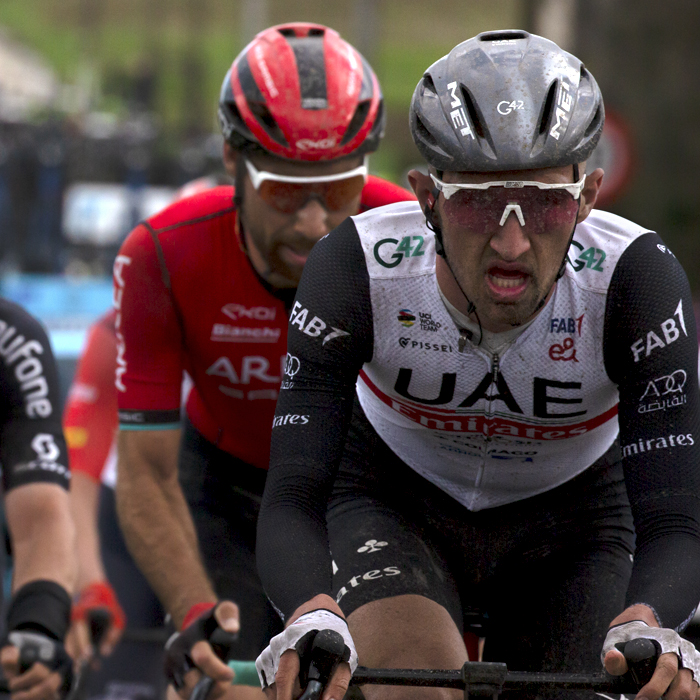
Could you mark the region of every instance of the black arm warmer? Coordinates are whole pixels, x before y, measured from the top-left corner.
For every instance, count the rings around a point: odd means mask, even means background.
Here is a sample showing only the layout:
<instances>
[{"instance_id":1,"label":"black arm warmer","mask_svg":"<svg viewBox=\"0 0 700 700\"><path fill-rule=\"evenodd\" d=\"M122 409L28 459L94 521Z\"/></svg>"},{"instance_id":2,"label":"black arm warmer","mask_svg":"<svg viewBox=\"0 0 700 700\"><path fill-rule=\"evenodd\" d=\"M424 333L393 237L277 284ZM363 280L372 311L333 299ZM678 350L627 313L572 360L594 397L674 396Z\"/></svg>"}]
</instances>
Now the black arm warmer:
<instances>
[{"instance_id":1,"label":"black arm warmer","mask_svg":"<svg viewBox=\"0 0 700 700\"><path fill-rule=\"evenodd\" d=\"M273 603L285 619L301 604L321 593L331 594L332 585L331 561L325 519L326 508L341 455L353 402L355 382L362 364L371 359L373 343L372 311L369 296L369 277L353 221L349 219L314 247L305 268L290 317L287 366L272 431L271 463L258 522L257 561L263 585Z\"/></svg>"},{"instance_id":2,"label":"black arm warmer","mask_svg":"<svg viewBox=\"0 0 700 700\"><path fill-rule=\"evenodd\" d=\"M700 598L700 400L697 375L698 357L696 331L691 294L683 269L658 236L650 233L638 238L622 255L613 275L609 291L605 322L604 351L606 369L610 378L618 384L620 395L619 411L620 435L626 484L634 518L637 540L634 566L626 604L643 603L653 608L662 626L682 629L689 621Z\"/></svg>"}]
</instances>

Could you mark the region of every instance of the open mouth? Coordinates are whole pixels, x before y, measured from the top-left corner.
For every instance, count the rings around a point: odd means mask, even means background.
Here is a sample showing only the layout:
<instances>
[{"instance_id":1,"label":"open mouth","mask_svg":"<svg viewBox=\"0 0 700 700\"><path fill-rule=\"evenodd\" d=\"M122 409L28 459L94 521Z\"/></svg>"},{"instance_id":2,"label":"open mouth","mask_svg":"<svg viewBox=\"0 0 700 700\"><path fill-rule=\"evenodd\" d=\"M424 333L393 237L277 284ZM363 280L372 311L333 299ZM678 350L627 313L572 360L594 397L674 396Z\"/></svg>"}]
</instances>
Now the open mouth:
<instances>
[{"instance_id":1,"label":"open mouth","mask_svg":"<svg viewBox=\"0 0 700 700\"><path fill-rule=\"evenodd\" d=\"M279 254L286 263L296 266L303 266L307 261L310 251L302 249L298 250L288 245L282 245L279 249Z\"/></svg>"},{"instance_id":2,"label":"open mouth","mask_svg":"<svg viewBox=\"0 0 700 700\"><path fill-rule=\"evenodd\" d=\"M490 268L486 275L488 286L492 293L498 297L515 298L522 294L528 286L529 280L529 275L521 270L508 270L497 267Z\"/></svg>"}]
</instances>

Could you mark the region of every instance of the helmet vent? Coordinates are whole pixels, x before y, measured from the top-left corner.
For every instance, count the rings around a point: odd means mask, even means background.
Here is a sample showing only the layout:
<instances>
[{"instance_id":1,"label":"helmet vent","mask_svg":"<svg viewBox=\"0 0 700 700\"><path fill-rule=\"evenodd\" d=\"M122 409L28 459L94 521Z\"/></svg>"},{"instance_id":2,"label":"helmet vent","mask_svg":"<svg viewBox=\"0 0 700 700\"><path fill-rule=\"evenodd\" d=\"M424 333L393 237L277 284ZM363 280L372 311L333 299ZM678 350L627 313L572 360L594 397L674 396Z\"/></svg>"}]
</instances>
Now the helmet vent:
<instances>
[{"instance_id":1,"label":"helmet vent","mask_svg":"<svg viewBox=\"0 0 700 700\"><path fill-rule=\"evenodd\" d=\"M422 79L422 83L424 91L431 92L435 97L437 94L437 90L436 90L432 76L429 74L425 74Z\"/></svg>"},{"instance_id":2,"label":"helmet vent","mask_svg":"<svg viewBox=\"0 0 700 700\"><path fill-rule=\"evenodd\" d=\"M601 107L599 105L594 115L585 132L584 137L586 138L601 128L601 122L603 114Z\"/></svg>"},{"instance_id":3,"label":"helmet vent","mask_svg":"<svg viewBox=\"0 0 700 700\"><path fill-rule=\"evenodd\" d=\"M415 125L414 132L416 133L417 139L427 143L434 148L439 148L437 141L427 128L425 126L419 116L415 115Z\"/></svg>"},{"instance_id":4,"label":"helmet vent","mask_svg":"<svg viewBox=\"0 0 700 700\"><path fill-rule=\"evenodd\" d=\"M366 100L360 103L359 103L344 135L340 143L344 145L354 138L366 121L371 105L371 100Z\"/></svg>"},{"instance_id":5,"label":"helmet vent","mask_svg":"<svg viewBox=\"0 0 700 700\"><path fill-rule=\"evenodd\" d=\"M277 30L280 34L286 38L293 38L298 36L296 29L292 27L282 27ZM305 36L312 37L316 37L320 36L323 37L325 33L325 28L317 27L312 27L308 31Z\"/></svg>"},{"instance_id":6,"label":"helmet vent","mask_svg":"<svg viewBox=\"0 0 700 700\"><path fill-rule=\"evenodd\" d=\"M282 131L266 105L261 102L249 102L249 109L271 138L281 145L288 146L288 143Z\"/></svg>"},{"instance_id":7,"label":"helmet vent","mask_svg":"<svg viewBox=\"0 0 700 700\"><path fill-rule=\"evenodd\" d=\"M529 35L525 32L519 31L504 31L500 32L490 32L479 35L479 40L483 42L488 42L509 41L523 39L527 39Z\"/></svg>"},{"instance_id":8,"label":"helmet vent","mask_svg":"<svg viewBox=\"0 0 700 700\"><path fill-rule=\"evenodd\" d=\"M539 134L542 134L546 132L552 118L557 86L557 82L554 80L549 89L544 104L539 126Z\"/></svg>"},{"instance_id":9,"label":"helmet vent","mask_svg":"<svg viewBox=\"0 0 700 700\"><path fill-rule=\"evenodd\" d=\"M374 95L374 86L372 69L363 57L362 59L363 73L362 78L362 82L359 95L357 96L358 104L366 100L371 100Z\"/></svg>"},{"instance_id":10,"label":"helmet vent","mask_svg":"<svg viewBox=\"0 0 700 700\"><path fill-rule=\"evenodd\" d=\"M464 86L461 86L461 90L463 101L469 116L471 122L477 135L483 139L488 137L483 122L478 113L471 95Z\"/></svg>"},{"instance_id":11,"label":"helmet vent","mask_svg":"<svg viewBox=\"0 0 700 700\"><path fill-rule=\"evenodd\" d=\"M235 147L240 147L248 141L255 141L254 137L250 132L237 107L234 101L220 103L219 114L222 128L225 138Z\"/></svg>"},{"instance_id":12,"label":"helmet vent","mask_svg":"<svg viewBox=\"0 0 700 700\"><path fill-rule=\"evenodd\" d=\"M324 49L323 33L307 37L291 37L287 40L293 51L295 58L301 96L301 105L303 109L315 110L328 108L326 69Z\"/></svg>"}]
</instances>

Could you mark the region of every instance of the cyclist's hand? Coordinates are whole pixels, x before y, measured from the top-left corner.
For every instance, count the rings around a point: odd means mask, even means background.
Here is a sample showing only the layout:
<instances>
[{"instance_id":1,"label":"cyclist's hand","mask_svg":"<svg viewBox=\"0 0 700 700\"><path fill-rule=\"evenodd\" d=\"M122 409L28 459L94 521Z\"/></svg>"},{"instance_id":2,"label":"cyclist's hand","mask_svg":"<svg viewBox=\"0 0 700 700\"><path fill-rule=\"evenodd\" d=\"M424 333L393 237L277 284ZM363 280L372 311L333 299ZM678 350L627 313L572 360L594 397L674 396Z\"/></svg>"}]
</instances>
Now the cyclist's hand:
<instances>
[{"instance_id":1,"label":"cyclist's hand","mask_svg":"<svg viewBox=\"0 0 700 700\"><path fill-rule=\"evenodd\" d=\"M21 632L12 632L12 643L0 648L0 665L9 685L12 700L59 700L65 697L72 683L72 661L61 643L37 633ZM46 659L46 663L35 662L26 670L20 673L20 649L18 645L30 644L39 649L38 656Z\"/></svg>"},{"instance_id":2,"label":"cyclist's hand","mask_svg":"<svg viewBox=\"0 0 700 700\"><path fill-rule=\"evenodd\" d=\"M126 617L110 584L106 582L101 581L91 583L82 590L78 599L73 605L71 613L71 625L66 640L66 650L78 662L93 658L96 654L95 644L102 656L110 656L121 636L126 624Z\"/></svg>"},{"instance_id":3,"label":"cyclist's hand","mask_svg":"<svg viewBox=\"0 0 700 700\"><path fill-rule=\"evenodd\" d=\"M317 677L320 681L334 670L323 691L322 700L342 700L357 662L357 654L345 620L340 614L326 608L318 608L302 614L291 622L283 632L272 638L269 645L256 660L256 666L262 686L269 700L292 700L300 695L299 675L303 677L302 683L306 683L306 676L312 667L310 663L313 658L315 664L320 663L316 653L325 645L316 648L321 638L334 637L337 643L332 645L326 658L329 664Z\"/></svg>"},{"instance_id":4,"label":"cyclist's hand","mask_svg":"<svg viewBox=\"0 0 700 700\"><path fill-rule=\"evenodd\" d=\"M214 644L221 655L225 657L226 653L225 644L217 645L216 640L222 630L234 636L240 629L238 605L230 601L222 601L213 609L197 618L182 631L173 635L166 645L166 655L165 666L166 674L182 699L187 700L203 673L216 681L207 697L212 700L223 696L230 686L234 673L216 652L210 641ZM219 629L219 633L212 638Z\"/></svg>"},{"instance_id":5,"label":"cyclist's hand","mask_svg":"<svg viewBox=\"0 0 700 700\"><path fill-rule=\"evenodd\" d=\"M268 700L292 700L292 698L298 698L302 691L300 686L299 679L300 660L296 651L290 649L283 653L279 660L279 664L275 682L264 689L264 692Z\"/></svg>"},{"instance_id":6,"label":"cyclist's hand","mask_svg":"<svg viewBox=\"0 0 700 700\"><path fill-rule=\"evenodd\" d=\"M268 700L292 700L299 697L302 691L299 681L300 659L296 651L290 649L283 653L280 659L275 682L264 690ZM341 663L333 674L323 693L321 700L342 700L348 688L352 675L349 663Z\"/></svg>"},{"instance_id":7,"label":"cyclist's hand","mask_svg":"<svg viewBox=\"0 0 700 700\"><path fill-rule=\"evenodd\" d=\"M628 610L614 620L608 633L603 648L603 660L606 671L614 675L621 675L627 672L628 668L624 655L616 646L636 638L653 639L661 651L651 679L638 691L637 700L656 700L664 695L667 700L695 700L698 690L698 683L696 679L700 676L700 656L691 643L682 639L674 630L659 628L652 614L647 615L644 610ZM640 609L646 606L633 606Z\"/></svg>"}]
</instances>

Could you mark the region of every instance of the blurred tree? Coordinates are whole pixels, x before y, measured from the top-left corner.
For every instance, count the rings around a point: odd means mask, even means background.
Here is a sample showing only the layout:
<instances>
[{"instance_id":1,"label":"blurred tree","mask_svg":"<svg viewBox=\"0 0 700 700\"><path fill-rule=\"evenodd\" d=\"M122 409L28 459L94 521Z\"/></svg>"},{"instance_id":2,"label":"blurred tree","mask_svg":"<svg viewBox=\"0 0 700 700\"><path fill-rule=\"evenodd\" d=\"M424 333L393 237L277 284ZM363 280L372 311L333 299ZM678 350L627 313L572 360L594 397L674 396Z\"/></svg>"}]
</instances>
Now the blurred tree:
<instances>
[{"instance_id":1,"label":"blurred tree","mask_svg":"<svg viewBox=\"0 0 700 700\"><path fill-rule=\"evenodd\" d=\"M241 44L245 45L258 33L272 24L270 20L269 4L268 0L241 0Z\"/></svg>"},{"instance_id":2,"label":"blurred tree","mask_svg":"<svg viewBox=\"0 0 700 700\"><path fill-rule=\"evenodd\" d=\"M382 0L354 0L354 6L353 10L355 26L352 41L354 45L370 64L374 64L379 54L379 43L382 32L381 22L382 18Z\"/></svg>"},{"instance_id":3,"label":"blurred tree","mask_svg":"<svg viewBox=\"0 0 700 700\"><path fill-rule=\"evenodd\" d=\"M206 31L207 26L208 4L207 0L186 0L187 46L182 59L183 92L182 97L183 131L186 138L194 136L208 130L210 107L206 100L204 92L206 69L204 64L203 45L207 40Z\"/></svg>"},{"instance_id":4,"label":"blurred tree","mask_svg":"<svg viewBox=\"0 0 700 700\"><path fill-rule=\"evenodd\" d=\"M83 109L91 109L100 91L100 72L98 56L101 33L104 17L104 4L99 0L79 0L78 9L78 19L80 31L80 37L81 55L78 81L84 102Z\"/></svg>"}]
</instances>

